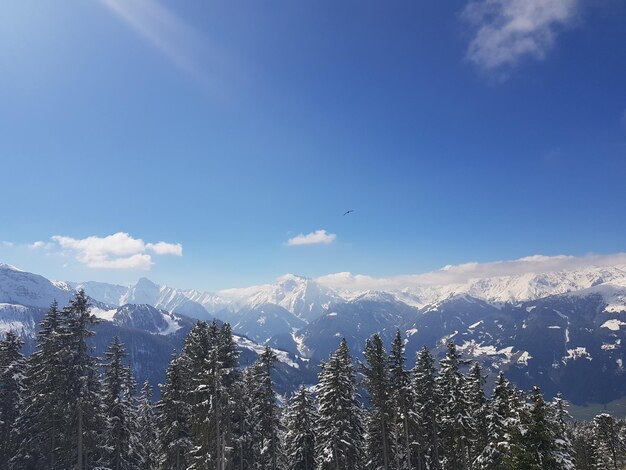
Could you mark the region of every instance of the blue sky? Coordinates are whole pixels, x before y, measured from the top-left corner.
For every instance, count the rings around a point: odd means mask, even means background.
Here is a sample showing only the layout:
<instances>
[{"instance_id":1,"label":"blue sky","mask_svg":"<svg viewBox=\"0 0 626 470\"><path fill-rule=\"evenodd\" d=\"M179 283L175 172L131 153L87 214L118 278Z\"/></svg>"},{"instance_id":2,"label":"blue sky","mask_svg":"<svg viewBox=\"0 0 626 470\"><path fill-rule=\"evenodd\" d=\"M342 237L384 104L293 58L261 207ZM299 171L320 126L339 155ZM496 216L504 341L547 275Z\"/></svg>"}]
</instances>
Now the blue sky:
<instances>
[{"instance_id":1,"label":"blue sky","mask_svg":"<svg viewBox=\"0 0 626 470\"><path fill-rule=\"evenodd\" d=\"M174 286L215 289L270 281L287 271L311 276L343 271L381 276L429 271L450 264L514 259L531 255L580 255L624 252L626 177L626 3L616 0L503 0L396 2L366 1L204 1L110 0L93 2L6 0L0 10L0 260L58 279L130 282L143 275ZM321 243L295 244L289 239L317 232L317 236L297 239Z\"/></svg>"}]
</instances>

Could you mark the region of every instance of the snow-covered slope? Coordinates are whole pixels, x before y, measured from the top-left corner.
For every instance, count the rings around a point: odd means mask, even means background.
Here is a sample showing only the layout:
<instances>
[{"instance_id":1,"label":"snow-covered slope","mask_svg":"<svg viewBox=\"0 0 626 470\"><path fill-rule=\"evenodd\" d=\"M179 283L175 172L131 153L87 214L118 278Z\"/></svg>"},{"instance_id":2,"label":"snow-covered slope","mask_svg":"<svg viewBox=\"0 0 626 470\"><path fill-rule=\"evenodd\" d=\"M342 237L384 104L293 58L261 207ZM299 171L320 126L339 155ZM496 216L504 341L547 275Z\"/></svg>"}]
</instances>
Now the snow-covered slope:
<instances>
[{"instance_id":1,"label":"snow-covered slope","mask_svg":"<svg viewBox=\"0 0 626 470\"><path fill-rule=\"evenodd\" d=\"M305 321L309 321L321 316L329 305L336 302L344 301L345 299L331 289L323 286L308 278L291 274L287 274L279 278L276 283L239 289L231 289L220 291L220 295L231 300L231 302L244 306L249 309L258 307L262 305L271 304L277 305L287 310Z\"/></svg>"},{"instance_id":2,"label":"snow-covered slope","mask_svg":"<svg viewBox=\"0 0 626 470\"><path fill-rule=\"evenodd\" d=\"M65 305L73 295L73 291L65 283L54 283L42 276L20 270L13 266L0 263L0 303L14 304L33 307L48 308L55 298L60 305Z\"/></svg>"},{"instance_id":3,"label":"snow-covered slope","mask_svg":"<svg viewBox=\"0 0 626 470\"><path fill-rule=\"evenodd\" d=\"M83 289L88 296L99 301L111 306L117 306L121 305L121 298L128 292L128 287L119 285L92 281L88 281L80 283L72 282L68 282L69 286L76 290Z\"/></svg>"},{"instance_id":4,"label":"snow-covered slope","mask_svg":"<svg viewBox=\"0 0 626 470\"><path fill-rule=\"evenodd\" d=\"M414 285L391 291L399 300L420 308L459 294L467 294L475 298L483 300L495 305L506 303L515 303L543 298L549 296L576 292L605 284L626 285L626 266L616 267L592 267L569 271L562 271L535 273L528 273L510 276L501 276L472 279L465 283L459 284L431 285Z\"/></svg>"},{"instance_id":5,"label":"snow-covered slope","mask_svg":"<svg viewBox=\"0 0 626 470\"><path fill-rule=\"evenodd\" d=\"M163 285L159 285L146 278L141 278L136 284L130 287L127 291L120 299L120 304L147 304L170 311L175 311L193 317L206 319L214 312L227 306L228 302L213 294L191 290L182 290Z\"/></svg>"}]
</instances>

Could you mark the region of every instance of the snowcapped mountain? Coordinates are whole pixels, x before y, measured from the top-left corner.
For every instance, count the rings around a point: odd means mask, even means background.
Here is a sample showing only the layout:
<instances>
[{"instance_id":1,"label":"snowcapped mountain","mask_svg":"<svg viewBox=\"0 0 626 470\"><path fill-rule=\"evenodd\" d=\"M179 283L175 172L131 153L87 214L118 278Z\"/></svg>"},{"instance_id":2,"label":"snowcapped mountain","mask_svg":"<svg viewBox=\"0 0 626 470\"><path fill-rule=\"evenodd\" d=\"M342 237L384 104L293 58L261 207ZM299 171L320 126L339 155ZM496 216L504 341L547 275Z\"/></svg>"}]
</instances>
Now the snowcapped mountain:
<instances>
[{"instance_id":1,"label":"snowcapped mountain","mask_svg":"<svg viewBox=\"0 0 626 470\"><path fill-rule=\"evenodd\" d=\"M75 292L64 283L54 283L39 275L23 271L13 266L0 263L0 303L19 305L33 307L48 308L55 298L60 305L65 305Z\"/></svg>"},{"instance_id":2,"label":"snowcapped mountain","mask_svg":"<svg viewBox=\"0 0 626 470\"><path fill-rule=\"evenodd\" d=\"M73 289L76 290L83 289L88 296L110 306L119 306L121 297L128 291L128 287L119 285L93 281L81 282L83 283L71 282L66 283Z\"/></svg>"},{"instance_id":3,"label":"snowcapped mountain","mask_svg":"<svg viewBox=\"0 0 626 470\"><path fill-rule=\"evenodd\" d=\"M418 285L392 291L400 300L418 307L423 307L454 295L467 294L475 298L481 299L493 304L514 303L538 299L553 295L572 293L600 285L614 283L621 285L626 285L626 266L614 266L612 267L592 267L578 270L535 273L528 273L511 276L499 276L473 279L461 284L429 285Z\"/></svg>"},{"instance_id":4,"label":"snowcapped mountain","mask_svg":"<svg viewBox=\"0 0 626 470\"><path fill-rule=\"evenodd\" d=\"M242 363L250 362L266 343L281 352L286 367L283 384L286 389L312 372L316 363L335 349L342 337L346 337L356 358L360 357L365 340L378 331L387 345L398 328L406 338L407 360L411 363L420 347L427 345L437 354L443 354L446 341L454 341L466 359L480 361L492 378L501 369L520 387L540 384L548 394L561 391L575 403L608 401L626 395L626 350L626 267L592 267L583 269L470 279L463 283L437 285L416 283L373 290L332 289L320 281L293 275L283 276L272 284L220 291L216 294L170 288L143 278L130 287L91 282L80 284L52 281L7 265L0 265L0 331L14 330L31 339L44 312L55 297L62 306L72 297L75 288L83 288L96 301L94 311L103 321L98 327L103 341L116 333L136 349L134 362L148 361L148 375L164 367L172 349L180 347L195 318L217 318L232 323L242 352Z\"/></svg>"},{"instance_id":5,"label":"snowcapped mountain","mask_svg":"<svg viewBox=\"0 0 626 470\"><path fill-rule=\"evenodd\" d=\"M97 334L89 340L97 355L102 355L113 336L118 336L129 352L129 358L140 382L148 378L155 386L162 381L173 350L181 350L184 339L196 320L183 314L145 304L126 304L115 307L92 299L92 312L101 321L92 327ZM18 334L25 340L24 353L29 354L33 349L38 326L53 300L57 300L60 307L66 305L76 292L69 283L50 281L41 276L23 271L8 265L0 265L0 334L10 330ZM278 359L275 378L278 392L285 393L293 389L297 384L314 382L315 372L309 368L307 363L295 355L279 349L275 349ZM125 289L124 295L128 294L128 299L134 301L149 300L159 302L176 302L176 296L166 296L172 291L153 285L147 280L142 280L132 289ZM233 335L241 355L240 362L243 367L250 365L265 347L242 334ZM114 295L118 286L104 285L100 283L83 283L75 287L87 287L93 291ZM296 322L302 322L290 313L283 311ZM276 306L267 306L268 310L281 308ZM115 300L110 295L108 300ZM183 305L184 301L176 305Z\"/></svg>"},{"instance_id":6,"label":"snowcapped mountain","mask_svg":"<svg viewBox=\"0 0 626 470\"><path fill-rule=\"evenodd\" d=\"M240 310L233 317L233 329L238 332L245 335L258 342L263 343L273 336L287 333L288 334L305 326L305 322L286 309L278 305L269 303L267 304L262 304L251 307L245 307Z\"/></svg>"},{"instance_id":7,"label":"snowcapped mountain","mask_svg":"<svg viewBox=\"0 0 626 470\"><path fill-rule=\"evenodd\" d=\"M233 303L251 308L256 308L261 305L272 304L282 307L305 321L309 321L321 316L330 304L345 300L338 293L308 278L291 274L287 274L277 279L277 283L240 289L231 289L220 291L219 294L226 298L230 298Z\"/></svg>"},{"instance_id":8,"label":"snowcapped mountain","mask_svg":"<svg viewBox=\"0 0 626 470\"><path fill-rule=\"evenodd\" d=\"M146 278L142 278L130 287L91 281L79 283L75 282L67 283L74 289L84 289L87 294L94 299L111 306L118 306L128 304L145 304L162 309L176 312L196 318L208 319L213 318L211 314L226 307L230 303L213 294L194 290L182 290L163 285L159 285Z\"/></svg>"}]
</instances>

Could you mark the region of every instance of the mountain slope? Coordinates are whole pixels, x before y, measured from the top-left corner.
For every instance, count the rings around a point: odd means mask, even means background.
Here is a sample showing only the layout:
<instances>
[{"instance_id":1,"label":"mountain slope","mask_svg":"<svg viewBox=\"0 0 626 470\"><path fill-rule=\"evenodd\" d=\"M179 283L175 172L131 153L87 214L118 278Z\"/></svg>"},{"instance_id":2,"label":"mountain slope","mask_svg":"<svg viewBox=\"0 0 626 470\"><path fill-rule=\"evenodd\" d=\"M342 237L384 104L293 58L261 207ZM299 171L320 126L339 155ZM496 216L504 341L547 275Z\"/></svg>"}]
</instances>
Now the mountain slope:
<instances>
[{"instance_id":1,"label":"mountain slope","mask_svg":"<svg viewBox=\"0 0 626 470\"><path fill-rule=\"evenodd\" d=\"M60 305L65 305L72 296L74 292L66 285L62 283L55 284L42 276L20 270L10 265L0 263L0 302L3 303L43 308L48 308L55 298Z\"/></svg>"}]
</instances>

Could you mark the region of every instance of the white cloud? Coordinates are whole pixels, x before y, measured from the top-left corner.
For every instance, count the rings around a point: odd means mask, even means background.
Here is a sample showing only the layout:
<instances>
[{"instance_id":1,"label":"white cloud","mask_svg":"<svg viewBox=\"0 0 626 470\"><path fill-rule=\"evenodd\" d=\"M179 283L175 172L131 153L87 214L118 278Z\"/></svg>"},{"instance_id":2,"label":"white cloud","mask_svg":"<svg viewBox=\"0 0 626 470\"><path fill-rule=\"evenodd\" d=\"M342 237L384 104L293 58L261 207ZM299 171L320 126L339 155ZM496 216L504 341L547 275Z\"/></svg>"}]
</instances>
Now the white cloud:
<instances>
[{"instance_id":1,"label":"white cloud","mask_svg":"<svg viewBox=\"0 0 626 470\"><path fill-rule=\"evenodd\" d=\"M14 243L10 241L2 241L1 245L5 247L9 247L9 248L14 246Z\"/></svg>"},{"instance_id":2,"label":"white cloud","mask_svg":"<svg viewBox=\"0 0 626 470\"><path fill-rule=\"evenodd\" d=\"M173 243L159 242L154 244L149 242L146 246L146 250L147 249L158 255L171 255L182 256L182 245L178 243Z\"/></svg>"},{"instance_id":3,"label":"white cloud","mask_svg":"<svg viewBox=\"0 0 626 470\"><path fill-rule=\"evenodd\" d=\"M300 234L292 238L287 241L287 245L292 246L310 245L317 244L330 244L336 240L336 235L329 233L325 230L318 230L305 235Z\"/></svg>"},{"instance_id":4,"label":"white cloud","mask_svg":"<svg viewBox=\"0 0 626 470\"><path fill-rule=\"evenodd\" d=\"M124 232L119 232L105 237L92 236L82 239L75 239L71 237L58 235L50 238L59 245L58 246L74 255L77 261L91 268L102 269L139 269L148 270L153 263L151 255L145 252L149 251L157 255L182 255L182 245L164 242L146 243L141 239L136 239Z\"/></svg>"},{"instance_id":5,"label":"white cloud","mask_svg":"<svg viewBox=\"0 0 626 470\"><path fill-rule=\"evenodd\" d=\"M112 258L97 258L89 260L87 264L90 268L111 269L136 269L149 270L153 263L150 255L146 254L136 254L128 257Z\"/></svg>"},{"instance_id":6,"label":"white cloud","mask_svg":"<svg viewBox=\"0 0 626 470\"><path fill-rule=\"evenodd\" d=\"M28 245L28 248L35 250L43 249L45 248L49 248L50 246L51 245L43 241L37 241L33 243Z\"/></svg>"},{"instance_id":7,"label":"white cloud","mask_svg":"<svg viewBox=\"0 0 626 470\"><path fill-rule=\"evenodd\" d=\"M521 60L528 58L542 60L552 48L556 37L562 29L575 21L579 7L579 0L472 0L466 7L462 16L473 28L474 34L467 51L467 58L480 67L489 71L505 71L519 64Z\"/></svg>"},{"instance_id":8,"label":"white cloud","mask_svg":"<svg viewBox=\"0 0 626 470\"><path fill-rule=\"evenodd\" d=\"M607 255L589 255L580 257L568 256L550 256L536 255L513 260L478 263L474 262L455 265L448 265L438 270L421 274L413 274L379 278L346 272L326 275L315 279L320 283L336 289L352 291L371 290L398 290L413 287L438 286L456 284L462 284L474 279L520 275L531 273L537 273L567 271L592 267L626 266L626 252Z\"/></svg>"}]
</instances>

